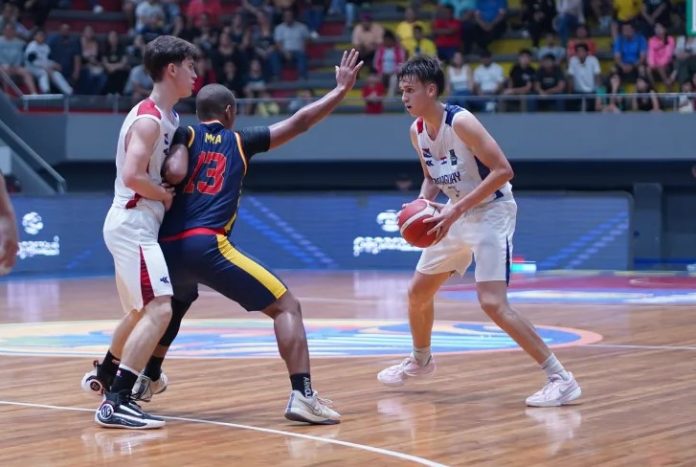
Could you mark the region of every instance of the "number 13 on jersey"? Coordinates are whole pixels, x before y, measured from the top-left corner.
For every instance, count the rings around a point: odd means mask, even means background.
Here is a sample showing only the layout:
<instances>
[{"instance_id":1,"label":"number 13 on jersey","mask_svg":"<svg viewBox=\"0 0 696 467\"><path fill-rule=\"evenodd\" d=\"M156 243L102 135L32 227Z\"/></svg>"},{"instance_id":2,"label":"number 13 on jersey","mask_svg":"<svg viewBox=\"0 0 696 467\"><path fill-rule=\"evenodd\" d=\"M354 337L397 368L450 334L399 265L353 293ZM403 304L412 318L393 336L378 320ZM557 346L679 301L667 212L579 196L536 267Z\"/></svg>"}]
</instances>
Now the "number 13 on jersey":
<instances>
[{"instance_id":1,"label":"number 13 on jersey","mask_svg":"<svg viewBox=\"0 0 696 467\"><path fill-rule=\"evenodd\" d=\"M198 156L196 165L183 191L184 193L191 194L195 190L203 194L214 195L220 192L223 183L227 160L225 155L217 152L201 152Z\"/></svg>"}]
</instances>

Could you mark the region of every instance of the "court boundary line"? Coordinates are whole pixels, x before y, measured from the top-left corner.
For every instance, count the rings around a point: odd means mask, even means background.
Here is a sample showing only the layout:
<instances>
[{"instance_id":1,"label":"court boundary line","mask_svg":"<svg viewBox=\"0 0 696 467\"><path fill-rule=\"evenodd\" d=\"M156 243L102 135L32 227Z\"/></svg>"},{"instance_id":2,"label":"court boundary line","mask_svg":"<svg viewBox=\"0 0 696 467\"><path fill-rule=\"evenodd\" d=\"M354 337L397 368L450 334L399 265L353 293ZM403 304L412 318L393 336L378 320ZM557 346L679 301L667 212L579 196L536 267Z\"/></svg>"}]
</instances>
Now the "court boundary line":
<instances>
[{"instance_id":1,"label":"court boundary line","mask_svg":"<svg viewBox=\"0 0 696 467\"><path fill-rule=\"evenodd\" d=\"M357 449L412 462L430 467L448 467L447 465L409 454L382 448L346 441L274 429L224 422L184 417L166 416L159 415L163 419L196 423L206 425L212 425L245 430L283 436L292 437L337 445L349 448ZM96 410L80 407L61 406L21 402L0 400L0 405L6 405L19 407L84 412L93 412Z\"/></svg>"}]
</instances>

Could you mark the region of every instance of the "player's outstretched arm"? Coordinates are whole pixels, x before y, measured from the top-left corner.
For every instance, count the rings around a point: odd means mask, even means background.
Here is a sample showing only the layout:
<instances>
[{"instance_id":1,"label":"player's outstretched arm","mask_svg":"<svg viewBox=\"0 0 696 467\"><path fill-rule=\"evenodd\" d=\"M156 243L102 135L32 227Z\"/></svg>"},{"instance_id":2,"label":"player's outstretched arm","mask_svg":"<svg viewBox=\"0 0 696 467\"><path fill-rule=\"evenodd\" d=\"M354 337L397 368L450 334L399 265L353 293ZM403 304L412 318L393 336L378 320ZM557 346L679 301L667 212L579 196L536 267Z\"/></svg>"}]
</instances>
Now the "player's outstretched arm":
<instances>
[{"instance_id":1,"label":"player's outstretched arm","mask_svg":"<svg viewBox=\"0 0 696 467\"><path fill-rule=\"evenodd\" d=\"M122 176L125 186L147 199L162 201L166 203L171 201L172 195L169 190L152 182L148 174L148 166L157 141L160 136L160 129L158 123L150 119L140 119L133 124L126 142L127 146Z\"/></svg>"},{"instance_id":2,"label":"player's outstretched arm","mask_svg":"<svg viewBox=\"0 0 696 467\"><path fill-rule=\"evenodd\" d=\"M347 93L352 89L355 84L358 73L363 65L362 61L358 62L358 52L352 48L350 52L344 51L340 65L336 67L336 87L320 99L302 108L289 118L270 126L270 149L283 145L310 128L330 114L344 98Z\"/></svg>"},{"instance_id":3,"label":"player's outstretched arm","mask_svg":"<svg viewBox=\"0 0 696 467\"><path fill-rule=\"evenodd\" d=\"M2 245L2 254L0 257L0 265L10 268L14 266L16 261L16 256L18 249L18 237L15 214L7 191L4 177L0 173L0 245Z\"/></svg>"}]
</instances>

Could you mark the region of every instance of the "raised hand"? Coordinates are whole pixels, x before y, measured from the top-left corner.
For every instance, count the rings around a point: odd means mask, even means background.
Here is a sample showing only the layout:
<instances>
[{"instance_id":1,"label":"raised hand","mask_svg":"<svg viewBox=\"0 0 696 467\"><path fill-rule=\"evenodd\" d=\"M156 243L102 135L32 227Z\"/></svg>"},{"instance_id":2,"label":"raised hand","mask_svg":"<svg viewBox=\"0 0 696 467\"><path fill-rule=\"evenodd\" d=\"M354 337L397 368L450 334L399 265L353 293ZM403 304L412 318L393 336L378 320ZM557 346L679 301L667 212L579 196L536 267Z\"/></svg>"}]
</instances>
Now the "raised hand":
<instances>
[{"instance_id":1,"label":"raised hand","mask_svg":"<svg viewBox=\"0 0 696 467\"><path fill-rule=\"evenodd\" d=\"M336 78L337 86L349 91L355 84L359 72L363 65L363 61L358 62L359 52L355 49L351 49L350 52L344 51L341 61L339 66L336 66Z\"/></svg>"}]
</instances>

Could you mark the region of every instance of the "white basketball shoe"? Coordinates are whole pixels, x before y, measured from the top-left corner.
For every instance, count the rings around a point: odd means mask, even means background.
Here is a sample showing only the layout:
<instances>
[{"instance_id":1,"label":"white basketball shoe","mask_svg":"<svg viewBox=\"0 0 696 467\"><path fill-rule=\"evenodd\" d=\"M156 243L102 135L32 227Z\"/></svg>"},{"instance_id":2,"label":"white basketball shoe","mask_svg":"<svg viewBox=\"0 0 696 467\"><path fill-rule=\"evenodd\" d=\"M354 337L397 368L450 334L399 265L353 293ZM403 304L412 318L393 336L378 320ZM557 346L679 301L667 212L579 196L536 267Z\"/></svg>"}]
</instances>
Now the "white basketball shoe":
<instances>
[{"instance_id":1,"label":"white basketball shoe","mask_svg":"<svg viewBox=\"0 0 696 467\"><path fill-rule=\"evenodd\" d=\"M320 424L327 425L340 423L341 415L331 408L332 401L318 397L316 390L311 397L305 397L300 391L292 390L285 413L285 417L289 420L314 424Z\"/></svg>"},{"instance_id":2,"label":"white basketball shoe","mask_svg":"<svg viewBox=\"0 0 696 467\"><path fill-rule=\"evenodd\" d=\"M138 378L132 390L132 396L134 400L146 402L150 402L153 396L154 395L162 393L166 390L168 383L168 378L164 372L162 372L159 379L153 381L148 377L142 374Z\"/></svg>"},{"instance_id":3,"label":"white basketball shoe","mask_svg":"<svg viewBox=\"0 0 696 467\"><path fill-rule=\"evenodd\" d=\"M377 378L381 383L387 386L397 387L404 385L407 379L426 379L431 377L435 373L436 367L432 355L427 364L423 365L419 364L414 356L411 355L404 359L400 364L391 366L379 372Z\"/></svg>"},{"instance_id":4,"label":"white basketball shoe","mask_svg":"<svg viewBox=\"0 0 696 467\"><path fill-rule=\"evenodd\" d=\"M526 399L526 405L532 407L556 407L564 405L579 398L582 393L581 388L571 373L568 371L569 379L565 380L558 374L550 376L545 386L540 390Z\"/></svg>"}]
</instances>

